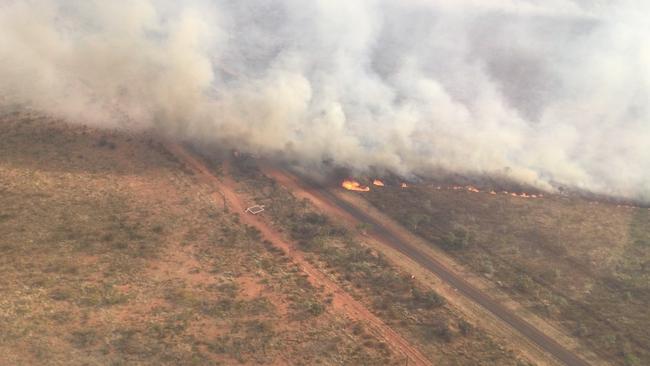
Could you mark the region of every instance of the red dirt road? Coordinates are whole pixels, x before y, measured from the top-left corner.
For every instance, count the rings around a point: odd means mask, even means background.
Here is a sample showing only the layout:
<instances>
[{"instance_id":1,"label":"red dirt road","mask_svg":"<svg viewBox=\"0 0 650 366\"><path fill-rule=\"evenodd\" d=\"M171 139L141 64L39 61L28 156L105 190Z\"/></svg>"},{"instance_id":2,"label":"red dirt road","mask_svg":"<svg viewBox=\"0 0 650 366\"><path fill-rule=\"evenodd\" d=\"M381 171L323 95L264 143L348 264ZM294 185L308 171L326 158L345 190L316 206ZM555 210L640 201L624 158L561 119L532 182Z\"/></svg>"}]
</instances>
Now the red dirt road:
<instances>
[{"instance_id":1,"label":"red dirt road","mask_svg":"<svg viewBox=\"0 0 650 366\"><path fill-rule=\"evenodd\" d=\"M215 193L215 202L221 203L225 199L229 208L238 213L242 222L259 230L262 237L287 254L301 269L308 277L309 282L317 288L322 287L325 292L333 294L332 309L343 314L352 320L363 322L374 335L383 340L392 351L407 358L409 365L431 365L430 361L415 347L341 288L326 275L306 260L303 254L279 233L266 223L261 215L256 216L243 212L247 206L245 199L236 193L236 184L230 177L228 173L228 164L224 163L224 175L222 179L216 177L204 163L181 146L177 144L167 143L166 148L189 168L193 170L205 183L217 189L220 193Z\"/></svg>"},{"instance_id":2,"label":"red dirt road","mask_svg":"<svg viewBox=\"0 0 650 366\"><path fill-rule=\"evenodd\" d=\"M361 222L372 226L368 233L372 238L401 253L414 261L451 286L468 299L479 305L497 318L528 339L539 348L566 365L589 366L587 362L546 334L516 314L464 279L453 270L433 257L425 253L401 238L372 217L358 208L334 195L326 188L317 183L283 170L275 169L274 167L264 166L264 172L284 185L296 185L323 204L327 206L329 210L336 210L343 217L347 217L353 222Z\"/></svg>"}]
</instances>

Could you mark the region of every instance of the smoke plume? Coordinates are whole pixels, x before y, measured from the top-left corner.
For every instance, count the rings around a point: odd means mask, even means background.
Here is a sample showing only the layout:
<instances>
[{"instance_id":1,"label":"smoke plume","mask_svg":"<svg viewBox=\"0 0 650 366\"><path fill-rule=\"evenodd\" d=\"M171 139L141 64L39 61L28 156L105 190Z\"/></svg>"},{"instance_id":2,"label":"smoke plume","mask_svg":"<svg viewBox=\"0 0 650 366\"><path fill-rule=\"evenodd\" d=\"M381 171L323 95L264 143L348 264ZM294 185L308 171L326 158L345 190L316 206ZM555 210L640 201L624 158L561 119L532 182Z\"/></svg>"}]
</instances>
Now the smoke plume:
<instances>
[{"instance_id":1,"label":"smoke plume","mask_svg":"<svg viewBox=\"0 0 650 366\"><path fill-rule=\"evenodd\" d=\"M225 145L260 154L281 155L313 166L326 159L354 169L383 168L402 174L430 174L441 169L461 174L500 174L544 189L565 185L602 193L650 201L650 51L649 2L630 0L400 0L199 0L195 1L151 0L4 0L0 6L0 101L5 105L27 105L66 120L109 128L155 129L174 136Z\"/></svg>"}]
</instances>

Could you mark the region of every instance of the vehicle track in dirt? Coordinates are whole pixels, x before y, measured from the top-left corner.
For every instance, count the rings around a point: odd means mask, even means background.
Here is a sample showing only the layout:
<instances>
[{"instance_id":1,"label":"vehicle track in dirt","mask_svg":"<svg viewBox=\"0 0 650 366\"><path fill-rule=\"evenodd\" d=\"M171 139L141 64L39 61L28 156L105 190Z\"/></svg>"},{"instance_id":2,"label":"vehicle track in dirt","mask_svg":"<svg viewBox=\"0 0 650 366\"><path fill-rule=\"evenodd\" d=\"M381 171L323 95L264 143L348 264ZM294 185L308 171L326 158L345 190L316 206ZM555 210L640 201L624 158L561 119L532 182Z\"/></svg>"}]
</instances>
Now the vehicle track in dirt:
<instances>
[{"instance_id":1,"label":"vehicle track in dirt","mask_svg":"<svg viewBox=\"0 0 650 366\"><path fill-rule=\"evenodd\" d=\"M443 263L435 258L423 252L387 228L378 221L358 208L333 194L324 186L315 181L280 168L264 165L264 172L277 180L291 180L301 188L328 205L343 212L352 219L362 223L369 224L368 235L406 256L451 286L466 298L477 304L529 340L536 346L562 363L567 365L586 366L590 364L527 321L522 318L463 278Z\"/></svg>"},{"instance_id":2,"label":"vehicle track in dirt","mask_svg":"<svg viewBox=\"0 0 650 366\"><path fill-rule=\"evenodd\" d=\"M263 238L282 251L305 273L310 283L317 288L322 288L327 293L332 294L332 306L333 310L342 314L354 321L359 321L365 324L370 332L385 342L390 349L397 354L404 356L409 365L428 365L432 364L418 349L388 325L368 310L365 306L355 299L305 258L304 254L265 221L263 217L245 213L248 201L236 192L236 184L229 174L229 164L226 160L223 165L223 177L216 177L201 159L195 156L182 146L174 143L166 143L167 150L192 171L205 183L217 190L214 195L215 202L227 204L228 208L238 214L242 222L259 230Z\"/></svg>"}]
</instances>

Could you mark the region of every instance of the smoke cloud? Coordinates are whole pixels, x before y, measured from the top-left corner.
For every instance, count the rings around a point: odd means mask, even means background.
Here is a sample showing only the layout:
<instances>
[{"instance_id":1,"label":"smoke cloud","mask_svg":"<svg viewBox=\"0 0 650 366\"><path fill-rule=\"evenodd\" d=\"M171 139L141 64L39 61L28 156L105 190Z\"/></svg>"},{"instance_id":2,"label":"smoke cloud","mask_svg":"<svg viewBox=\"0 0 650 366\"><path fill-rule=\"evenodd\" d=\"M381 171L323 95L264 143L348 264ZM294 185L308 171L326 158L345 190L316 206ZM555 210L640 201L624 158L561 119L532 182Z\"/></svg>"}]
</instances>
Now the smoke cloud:
<instances>
[{"instance_id":1,"label":"smoke cloud","mask_svg":"<svg viewBox=\"0 0 650 366\"><path fill-rule=\"evenodd\" d=\"M354 169L383 168L403 174L430 174L441 169L461 174L500 174L544 189L567 185L596 192L650 201L650 29L646 17L650 12L649 2L630 0L444 0L273 0L205 0L201 1L143 0L4 0L0 6L0 103L28 105L69 121L110 128L155 129L183 139L198 139L261 154L280 155L314 166L326 159Z\"/></svg>"}]
</instances>

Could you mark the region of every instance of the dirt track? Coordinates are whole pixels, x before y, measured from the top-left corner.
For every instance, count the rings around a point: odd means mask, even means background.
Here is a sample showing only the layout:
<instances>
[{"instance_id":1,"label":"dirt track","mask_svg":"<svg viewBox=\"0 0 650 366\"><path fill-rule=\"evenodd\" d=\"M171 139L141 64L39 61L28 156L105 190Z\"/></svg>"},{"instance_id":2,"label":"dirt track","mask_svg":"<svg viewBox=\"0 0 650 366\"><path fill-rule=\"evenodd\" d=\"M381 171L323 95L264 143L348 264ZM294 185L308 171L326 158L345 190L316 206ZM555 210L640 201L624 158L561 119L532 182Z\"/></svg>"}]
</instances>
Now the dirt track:
<instances>
[{"instance_id":1,"label":"dirt track","mask_svg":"<svg viewBox=\"0 0 650 366\"><path fill-rule=\"evenodd\" d=\"M368 232L370 236L410 258L417 263L451 286L464 296L488 311L522 335L528 339L538 347L561 362L568 365L590 365L588 363L531 324L514 313L468 282L444 264L404 240L366 213L333 194L324 187L317 183L283 170L278 174L278 170L272 171L267 166L266 170L277 179L283 174L285 180L290 179L299 184L300 188L336 209L340 210L357 221L370 224L371 228Z\"/></svg>"},{"instance_id":2,"label":"dirt track","mask_svg":"<svg viewBox=\"0 0 650 366\"><path fill-rule=\"evenodd\" d=\"M245 199L236 193L235 183L228 174L228 163L224 164L224 178L220 179L213 175L201 160L195 157L181 146L168 142L167 149L196 173L207 184L217 189L220 193L215 193L215 201L221 203L224 198L229 208L238 213L242 222L254 227L260 231L262 237L287 254L301 269L308 277L309 282L316 287L321 287L328 293L333 295L332 303L334 310L343 314L352 320L364 322L370 331L384 341L395 353L403 355L407 358L409 365L431 365L430 361L405 339L337 285L323 273L306 260L303 254L295 248L259 216L244 213L246 205Z\"/></svg>"}]
</instances>

